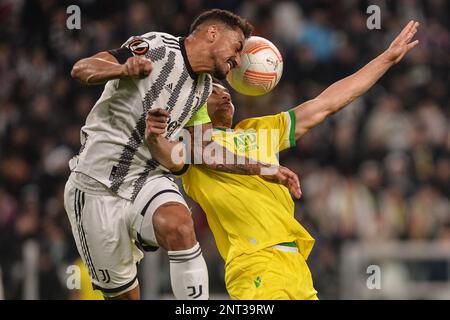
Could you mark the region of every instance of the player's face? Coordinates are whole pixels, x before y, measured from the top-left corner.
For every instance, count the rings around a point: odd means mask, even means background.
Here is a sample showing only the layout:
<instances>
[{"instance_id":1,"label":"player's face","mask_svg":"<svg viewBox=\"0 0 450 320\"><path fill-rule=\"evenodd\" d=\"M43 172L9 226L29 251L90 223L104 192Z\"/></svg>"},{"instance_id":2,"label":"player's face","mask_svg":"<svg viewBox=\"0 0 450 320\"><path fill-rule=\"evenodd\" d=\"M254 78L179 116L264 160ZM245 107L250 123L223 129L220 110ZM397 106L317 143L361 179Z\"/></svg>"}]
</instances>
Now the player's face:
<instances>
[{"instance_id":1,"label":"player's face","mask_svg":"<svg viewBox=\"0 0 450 320\"><path fill-rule=\"evenodd\" d=\"M245 38L242 32L239 28L233 29L222 27L213 45L212 52L214 63L214 67L213 76L221 80L225 79L230 70L236 67L239 67L241 62L240 56L245 42Z\"/></svg>"},{"instance_id":2,"label":"player's face","mask_svg":"<svg viewBox=\"0 0 450 320\"><path fill-rule=\"evenodd\" d=\"M235 109L233 104L231 100L231 97L227 89L221 85L214 83L212 92L207 102L208 112L211 118L212 124L219 123L228 127L231 127L234 113Z\"/></svg>"}]
</instances>

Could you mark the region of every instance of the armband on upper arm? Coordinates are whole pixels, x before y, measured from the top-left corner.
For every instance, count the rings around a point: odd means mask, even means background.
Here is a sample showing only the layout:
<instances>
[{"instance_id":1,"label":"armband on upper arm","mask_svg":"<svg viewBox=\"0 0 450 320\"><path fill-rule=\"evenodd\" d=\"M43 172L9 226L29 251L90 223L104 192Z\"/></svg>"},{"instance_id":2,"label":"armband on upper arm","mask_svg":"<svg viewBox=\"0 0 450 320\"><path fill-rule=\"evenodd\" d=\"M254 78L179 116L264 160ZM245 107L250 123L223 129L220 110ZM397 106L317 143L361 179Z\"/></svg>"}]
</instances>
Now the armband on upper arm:
<instances>
[{"instance_id":1,"label":"armband on upper arm","mask_svg":"<svg viewBox=\"0 0 450 320\"><path fill-rule=\"evenodd\" d=\"M120 48L109 50L107 52L114 56L120 64L124 64L127 60L128 58L133 57L133 54L131 50L127 47L122 47Z\"/></svg>"}]
</instances>

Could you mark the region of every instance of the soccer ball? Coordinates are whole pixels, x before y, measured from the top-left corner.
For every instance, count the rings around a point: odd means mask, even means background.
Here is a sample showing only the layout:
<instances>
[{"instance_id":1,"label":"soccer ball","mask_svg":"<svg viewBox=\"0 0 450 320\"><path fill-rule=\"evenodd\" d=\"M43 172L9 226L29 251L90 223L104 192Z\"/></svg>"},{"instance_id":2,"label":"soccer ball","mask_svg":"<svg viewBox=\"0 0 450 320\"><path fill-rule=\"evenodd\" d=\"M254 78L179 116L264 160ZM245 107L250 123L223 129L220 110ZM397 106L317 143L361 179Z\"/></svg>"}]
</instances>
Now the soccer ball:
<instances>
[{"instance_id":1,"label":"soccer ball","mask_svg":"<svg viewBox=\"0 0 450 320\"><path fill-rule=\"evenodd\" d=\"M280 52L273 43L264 38L256 36L251 36L245 43L241 57L241 64L239 68L235 68L230 71L227 76L227 80L233 89L244 95L255 96L263 95L271 91L278 83L282 75L283 69L283 61Z\"/></svg>"}]
</instances>

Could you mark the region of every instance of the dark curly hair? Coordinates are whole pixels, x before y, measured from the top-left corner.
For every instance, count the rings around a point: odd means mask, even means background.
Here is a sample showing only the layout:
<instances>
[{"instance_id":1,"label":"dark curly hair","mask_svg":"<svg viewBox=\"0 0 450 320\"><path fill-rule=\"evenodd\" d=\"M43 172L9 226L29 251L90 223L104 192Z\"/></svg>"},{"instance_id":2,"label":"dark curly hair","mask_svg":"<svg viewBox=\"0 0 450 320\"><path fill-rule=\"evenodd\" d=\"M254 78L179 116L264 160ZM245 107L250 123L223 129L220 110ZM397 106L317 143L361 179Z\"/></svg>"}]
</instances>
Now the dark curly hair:
<instances>
[{"instance_id":1,"label":"dark curly hair","mask_svg":"<svg viewBox=\"0 0 450 320\"><path fill-rule=\"evenodd\" d=\"M191 25L189 33L191 33L196 30L199 26L208 21L219 21L232 28L239 28L243 33L246 39L250 37L253 31L253 27L246 19L239 16L231 12L226 10L216 9L211 9L213 10L206 11L200 14L194 21Z\"/></svg>"}]
</instances>

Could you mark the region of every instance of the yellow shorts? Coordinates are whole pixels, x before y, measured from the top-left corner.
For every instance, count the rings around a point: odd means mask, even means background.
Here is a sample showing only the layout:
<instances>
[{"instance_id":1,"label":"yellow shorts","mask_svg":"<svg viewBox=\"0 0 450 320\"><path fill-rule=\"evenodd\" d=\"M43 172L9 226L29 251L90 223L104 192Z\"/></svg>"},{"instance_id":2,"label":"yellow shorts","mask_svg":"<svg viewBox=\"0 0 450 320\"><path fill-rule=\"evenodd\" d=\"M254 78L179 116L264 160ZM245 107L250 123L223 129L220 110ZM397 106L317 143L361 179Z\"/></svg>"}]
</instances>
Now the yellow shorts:
<instances>
[{"instance_id":1,"label":"yellow shorts","mask_svg":"<svg viewBox=\"0 0 450 320\"><path fill-rule=\"evenodd\" d=\"M228 292L232 300L318 300L317 292L314 288L311 273L307 264L303 256L297 249L293 243L287 243L260 250L251 254L243 254L233 259L226 267L225 281Z\"/></svg>"}]
</instances>

